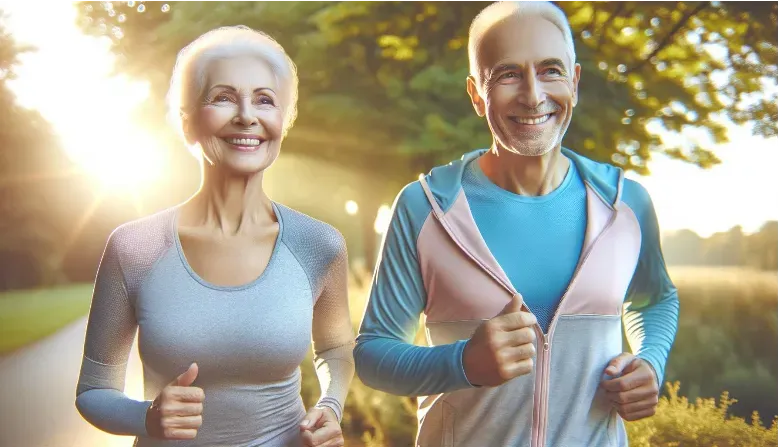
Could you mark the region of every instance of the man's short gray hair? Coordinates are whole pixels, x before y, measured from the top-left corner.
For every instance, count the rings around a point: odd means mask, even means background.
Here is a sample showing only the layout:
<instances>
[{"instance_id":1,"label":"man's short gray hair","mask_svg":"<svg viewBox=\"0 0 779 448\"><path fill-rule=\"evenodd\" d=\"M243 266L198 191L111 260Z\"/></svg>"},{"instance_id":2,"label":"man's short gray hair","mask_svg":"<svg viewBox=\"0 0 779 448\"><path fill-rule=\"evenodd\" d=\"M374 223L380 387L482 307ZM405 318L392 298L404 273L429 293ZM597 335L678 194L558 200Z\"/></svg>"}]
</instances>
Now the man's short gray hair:
<instances>
[{"instance_id":1,"label":"man's short gray hair","mask_svg":"<svg viewBox=\"0 0 779 448\"><path fill-rule=\"evenodd\" d=\"M553 4L545 1L504 1L494 3L483 9L472 21L469 31L468 53L471 74L476 80L480 81L477 53L484 34L496 24L511 16L517 17L536 16L547 20L556 26L562 33L568 48L570 58L571 70L576 60L575 51L572 33L568 20L563 11Z\"/></svg>"},{"instance_id":2,"label":"man's short gray hair","mask_svg":"<svg viewBox=\"0 0 779 448\"><path fill-rule=\"evenodd\" d=\"M173 72L167 97L169 119L177 130L184 136L183 121L194 115L204 98L206 86L206 69L213 60L245 56L256 57L267 63L270 67L280 85L279 93L284 114L282 135L286 135L297 115L298 79L296 67L281 45L268 35L245 26L240 26L221 27L203 34L179 52Z\"/></svg>"}]
</instances>

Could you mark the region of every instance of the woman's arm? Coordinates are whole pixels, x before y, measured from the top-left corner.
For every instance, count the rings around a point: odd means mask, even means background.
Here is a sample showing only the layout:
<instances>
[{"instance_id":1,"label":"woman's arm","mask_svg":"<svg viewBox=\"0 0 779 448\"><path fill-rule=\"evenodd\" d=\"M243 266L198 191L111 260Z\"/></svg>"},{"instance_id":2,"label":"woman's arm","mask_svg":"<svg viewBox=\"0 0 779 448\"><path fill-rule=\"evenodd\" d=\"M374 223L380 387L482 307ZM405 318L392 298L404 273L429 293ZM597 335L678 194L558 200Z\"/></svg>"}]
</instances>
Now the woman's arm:
<instances>
[{"instance_id":1,"label":"woman's arm","mask_svg":"<svg viewBox=\"0 0 779 448\"><path fill-rule=\"evenodd\" d=\"M117 230L110 236L97 273L87 328L81 370L77 388L76 406L84 419L103 431L119 435L146 436L146 413L152 402L132 400L123 393L128 358L137 327L134 309L130 301L127 285L120 258L121 250L121 230Z\"/></svg>"},{"instance_id":2,"label":"woman's arm","mask_svg":"<svg viewBox=\"0 0 779 448\"><path fill-rule=\"evenodd\" d=\"M348 261L346 244L339 234L335 254L325 271L321 291L314 305L312 333L314 354L314 362L322 393L316 407L325 406L333 410L338 420L342 418L345 401L354 372L353 348L354 344L354 334L349 311L348 294Z\"/></svg>"}]
</instances>

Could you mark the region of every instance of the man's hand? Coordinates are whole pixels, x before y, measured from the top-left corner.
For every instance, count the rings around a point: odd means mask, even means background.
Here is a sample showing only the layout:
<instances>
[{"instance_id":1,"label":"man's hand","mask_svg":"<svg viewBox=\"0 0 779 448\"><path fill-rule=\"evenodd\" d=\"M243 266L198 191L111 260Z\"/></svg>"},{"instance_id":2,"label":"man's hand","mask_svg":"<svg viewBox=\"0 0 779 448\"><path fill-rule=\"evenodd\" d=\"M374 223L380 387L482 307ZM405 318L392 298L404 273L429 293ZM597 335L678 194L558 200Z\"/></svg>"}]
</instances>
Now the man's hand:
<instances>
[{"instance_id":1,"label":"man's hand","mask_svg":"<svg viewBox=\"0 0 779 448\"><path fill-rule=\"evenodd\" d=\"M344 440L341 427L334 411L327 407L318 408L316 407L308 411L300 425L301 436L306 446L311 447L339 447L344 446Z\"/></svg>"},{"instance_id":2,"label":"man's hand","mask_svg":"<svg viewBox=\"0 0 779 448\"><path fill-rule=\"evenodd\" d=\"M659 394L659 388L654 370L649 363L628 353L622 353L611 361L605 370L606 374L615 378L603 381L600 386L606 391L606 395L623 419L627 421L634 421L655 415Z\"/></svg>"},{"instance_id":3,"label":"man's hand","mask_svg":"<svg viewBox=\"0 0 779 448\"><path fill-rule=\"evenodd\" d=\"M481 324L467 343L463 352L463 365L467 379L472 384L482 386L498 386L518 376L527 374L531 372L534 364L533 359L536 353L534 343L536 336L535 329L536 319L533 314L521 311L522 299L520 295L516 295L497 316Z\"/></svg>"}]
</instances>

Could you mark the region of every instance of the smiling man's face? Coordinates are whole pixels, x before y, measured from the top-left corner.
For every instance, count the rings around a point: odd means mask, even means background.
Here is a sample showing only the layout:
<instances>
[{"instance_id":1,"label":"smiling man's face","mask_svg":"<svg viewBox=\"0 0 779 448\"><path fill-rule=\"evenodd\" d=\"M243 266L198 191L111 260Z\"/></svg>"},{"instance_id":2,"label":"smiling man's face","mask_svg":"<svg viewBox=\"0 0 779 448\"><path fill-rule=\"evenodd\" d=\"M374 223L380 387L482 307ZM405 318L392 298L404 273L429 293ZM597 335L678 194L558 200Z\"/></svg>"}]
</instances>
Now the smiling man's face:
<instances>
[{"instance_id":1,"label":"smiling man's face","mask_svg":"<svg viewBox=\"0 0 779 448\"><path fill-rule=\"evenodd\" d=\"M468 91L478 115L486 117L496 143L502 149L524 156L540 156L548 153L560 145L571 120L573 110L578 100L579 64L574 65L562 32L552 22L536 16L522 17L510 16L493 26L483 36L476 51L479 70L478 80L470 76L468 83Z\"/></svg>"}]
</instances>

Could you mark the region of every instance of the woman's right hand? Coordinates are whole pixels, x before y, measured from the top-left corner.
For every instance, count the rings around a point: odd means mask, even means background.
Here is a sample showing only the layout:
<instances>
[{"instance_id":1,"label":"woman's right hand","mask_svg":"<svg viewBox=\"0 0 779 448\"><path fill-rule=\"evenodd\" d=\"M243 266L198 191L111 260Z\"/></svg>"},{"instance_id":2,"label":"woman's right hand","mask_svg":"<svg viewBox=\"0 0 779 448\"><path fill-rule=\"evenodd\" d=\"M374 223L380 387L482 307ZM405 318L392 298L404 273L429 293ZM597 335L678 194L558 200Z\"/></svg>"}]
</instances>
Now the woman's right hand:
<instances>
[{"instance_id":1,"label":"woman's right hand","mask_svg":"<svg viewBox=\"0 0 779 448\"><path fill-rule=\"evenodd\" d=\"M205 397L202 388L191 386L198 375L198 365L194 362L187 370L164 388L147 411L146 420L146 428L149 436L160 439L179 440L194 439L202 423L203 402Z\"/></svg>"}]
</instances>

